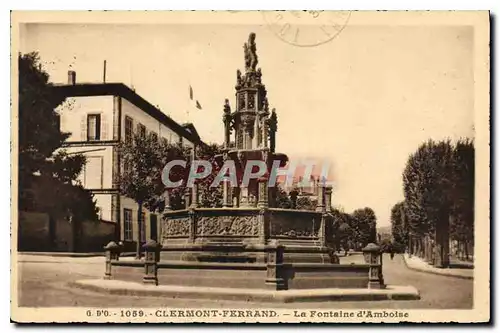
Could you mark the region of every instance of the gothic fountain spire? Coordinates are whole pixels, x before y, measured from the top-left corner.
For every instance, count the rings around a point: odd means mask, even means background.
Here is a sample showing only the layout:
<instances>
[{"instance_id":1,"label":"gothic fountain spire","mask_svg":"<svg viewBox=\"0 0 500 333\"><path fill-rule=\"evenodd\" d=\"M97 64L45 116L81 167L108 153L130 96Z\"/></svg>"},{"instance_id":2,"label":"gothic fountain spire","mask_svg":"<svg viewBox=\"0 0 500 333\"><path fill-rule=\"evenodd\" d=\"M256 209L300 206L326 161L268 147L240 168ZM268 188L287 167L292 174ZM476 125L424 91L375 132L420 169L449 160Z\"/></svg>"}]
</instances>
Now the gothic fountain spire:
<instances>
[{"instance_id":1,"label":"gothic fountain spire","mask_svg":"<svg viewBox=\"0 0 500 333\"><path fill-rule=\"evenodd\" d=\"M276 129L277 119L275 109L270 110L266 87L262 82L262 74L261 69L257 67L258 61L256 42L256 35L252 31L243 46L245 66L244 73L237 69L236 102L232 109L227 98L223 106L224 138L225 152L221 159L230 159L234 161L238 170L242 172L248 160L261 160L270 168L274 160L280 160L284 165L287 159L286 155L275 152ZM275 188L267 189L267 173L258 180L254 179L246 186L230 188L228 184L223 184L223 191L225 199L224 206L230 206L249 207L274 205Z\"/></svg>"}]
</instances>

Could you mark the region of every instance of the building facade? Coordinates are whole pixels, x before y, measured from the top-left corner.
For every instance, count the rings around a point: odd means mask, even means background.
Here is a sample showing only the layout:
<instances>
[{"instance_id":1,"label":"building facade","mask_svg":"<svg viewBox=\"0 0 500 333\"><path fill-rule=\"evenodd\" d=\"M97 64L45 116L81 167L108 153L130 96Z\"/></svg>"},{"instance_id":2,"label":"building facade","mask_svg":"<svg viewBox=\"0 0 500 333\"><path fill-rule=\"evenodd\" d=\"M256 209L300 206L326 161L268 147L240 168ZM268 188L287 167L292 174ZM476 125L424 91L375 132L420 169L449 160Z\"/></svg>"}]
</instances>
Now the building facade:
<instances>
[{"instance_id":1,"label":"building facade","mask_svg":"<svg viewBox=\"0 0 500 333\"><path fill-rule=\"evenodd\" d=\"M133 134L137 131L173 142L180 142L190 148L203 143L192 124L178 124L123 83L75 83L75 72L68 72L68 84L55 86L56 92L66 97L66 101L59 109L61 131L72 133L63 146L70 153L81 153L86 156L87 162L79 178L84 187L93 193L101 221L117 223L117 238L131 245L138 240L137 205L133 200L119 194L119 185L121 168L120 157L117 147L120 141L132 140ZM159 230L159 215L144 209L143 239L157 239Z\"/></svg>"}]
</instances>

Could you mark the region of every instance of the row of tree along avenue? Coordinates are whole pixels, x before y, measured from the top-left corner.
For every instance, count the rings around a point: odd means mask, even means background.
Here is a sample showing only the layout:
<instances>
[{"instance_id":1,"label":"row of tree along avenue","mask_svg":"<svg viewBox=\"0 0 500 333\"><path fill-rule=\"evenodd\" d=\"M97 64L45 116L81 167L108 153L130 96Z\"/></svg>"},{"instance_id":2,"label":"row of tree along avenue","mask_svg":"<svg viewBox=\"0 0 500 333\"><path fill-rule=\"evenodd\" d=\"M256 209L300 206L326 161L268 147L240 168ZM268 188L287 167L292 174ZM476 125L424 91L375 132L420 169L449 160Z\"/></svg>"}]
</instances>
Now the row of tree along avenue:
<instances>
[{"instance_id":1,"label":"row of tree along avenue","mask_svg":"<svg viewBox=\"0 0 500 333\"><path fill-rule=\"evenodd\" d=\"M438 267L449 267L451 259L469 260L473 257L474 235L474 145L472 140L462 139L453 144L450 140L437 142L430 140L421 145L409 158L403 173L404 201L396 203L393 207L391 213L391 221L393 240L407 249L410 255L415 255Z\"/></svg>"}]
</instances>

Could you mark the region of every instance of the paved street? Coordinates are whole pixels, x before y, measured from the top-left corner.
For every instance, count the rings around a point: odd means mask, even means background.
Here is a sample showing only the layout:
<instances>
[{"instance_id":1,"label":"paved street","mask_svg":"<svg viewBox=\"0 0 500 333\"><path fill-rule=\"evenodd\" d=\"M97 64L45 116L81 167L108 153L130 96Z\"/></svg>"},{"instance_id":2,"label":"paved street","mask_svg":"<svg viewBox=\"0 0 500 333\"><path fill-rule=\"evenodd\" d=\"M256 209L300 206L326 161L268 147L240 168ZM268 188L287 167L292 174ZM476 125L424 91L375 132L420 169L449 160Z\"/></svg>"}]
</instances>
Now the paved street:
<instances>
[{"instance_id":1,"label":"paved street","mask_svg":"<svg viewBox=\"0 0 500 333\"><path fill-rule=\"evenodd\" d=\"M104 258L56 258L37 256L23 257L24 262L19 263L19 306L35 307L62 306L100 307L170 307L253 308L264 307L301 308L391 308L395 309L424 308L464 309L472 308L473 290L473 281L412 271L407 268L399 254L392 261L388 255L384 257L384 276L387 284L398 285L412 285L420 291L421 300L415 301L337 302L309 303L275 304L262 304L222 301L202 301L183 299L169 299L154 297L111 296L67 287L67 282L82 279L102 278L104 267ZM361 258L351 257L343 258L343 261L357 261Z\"/></svg>"}]
</instances>

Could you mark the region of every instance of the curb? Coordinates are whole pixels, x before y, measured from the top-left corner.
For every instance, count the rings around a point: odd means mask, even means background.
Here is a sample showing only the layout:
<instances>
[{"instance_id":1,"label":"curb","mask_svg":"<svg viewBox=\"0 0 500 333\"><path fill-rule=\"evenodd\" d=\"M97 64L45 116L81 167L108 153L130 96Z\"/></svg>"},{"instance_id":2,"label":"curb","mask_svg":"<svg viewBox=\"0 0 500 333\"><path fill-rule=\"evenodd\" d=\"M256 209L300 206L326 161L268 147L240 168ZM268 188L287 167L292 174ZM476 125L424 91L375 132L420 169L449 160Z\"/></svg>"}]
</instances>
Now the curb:
<instances>
[{"instance_id":1,"label":"curb","mask_svg":"<svg viewBox=\"0 0 500 333\"><path fill-rule=\"evenodd\" d=\"M408 264L406 260L406 257L403 253L402 257L406 267L411 270L419 272L425 273L442 276L455 278L469 280L473 280L475 276L469 276L457 275L450 273L444 272L440 272L429 270L418 268L413 267Z\"/></svg>"},{"instance_id":2,"label":"curb","mask_svg":"<svg viewBox=\"0 0 500 333\"><path fill-rule=\"evenodd\" d=\"M96 283L102 283L110 280L82 280L68 283L70 287L101 293L124 296L139 296L143 297L147 296L176 298L197 299L225 300L245 302L285 303L302 302L348 301L375 301L398 300L420 300L419 292L414 287L398 287L406 290L396 291L389 289L364 289L360 290L348 289L313 289L306 292L303 290L295 290L277 291L273 290L220 288L176 287L178 286L145 286L139 283L126 282L129 286L125 287L111 286L100 286ZM399 288L395 286L392 288Z\"/></svg>"},{"instance_id":3,"label":"curb","mask_svg":"<svg viewBox=\"0 0 500 333\"><path fill-rule=\"evenodd\" d=\"M95 252L83 253L63 252L18 252L18 255L28 255L39 256L60 257L67 257L76 258L80 257L84 258L89 257L98 257L103 256L106 254L103 252Z\"/></svg>"},{"instance_id":4,"label":"curb","mask_svg":"<svg viewBox=\"0 0 500 333\"><path fill-rule=\"evenodd\" d=\"M83 253L63 252L18 252L17 254L22 256L23 255L44 256L53 257L57 257L78 258L101 257L105 257L105 252L93 252ZM135 256L135 253L131 252L125 252L120 255L120 257L126 257Z\"/></svg>"}]
</instances>

